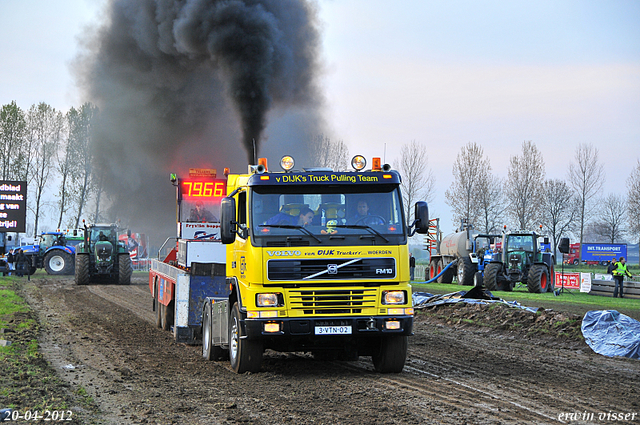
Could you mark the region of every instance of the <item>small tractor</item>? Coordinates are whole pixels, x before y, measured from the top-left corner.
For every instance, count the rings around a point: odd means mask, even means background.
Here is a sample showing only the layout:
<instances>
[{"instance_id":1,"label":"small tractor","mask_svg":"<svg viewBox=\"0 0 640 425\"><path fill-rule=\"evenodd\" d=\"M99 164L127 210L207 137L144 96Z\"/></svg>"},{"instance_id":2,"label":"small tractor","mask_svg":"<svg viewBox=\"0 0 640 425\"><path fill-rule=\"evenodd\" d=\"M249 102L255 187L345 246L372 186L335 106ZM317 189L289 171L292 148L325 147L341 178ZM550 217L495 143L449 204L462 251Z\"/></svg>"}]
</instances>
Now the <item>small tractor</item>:
<instances>
[{"instance_id":1,"label":"small tractor","mask_svg":"<svg viewBox=\"0 0 640 425\"><path fill-rule=\"evenodd\" d=\"M485 268L491 261L500 261L499 254L495 247L495 242L501 238L501 235L488 234L476 234L473 239L473 249L469 256L472 262L475 266L476 270L473 276L473 286L483 286ZM457 271L460 272L460 267Z\"/></svg>"},{"instance_id":2,"label":"small tractor","mask_svg":"<svg viewBox=\"0 0 640 425\"><path fill-rule=\"evenodd\" d=\"M118 237L118 229L116 224L94 224L84 226L84 241L77 245L76 252L75 283L79 285L86 285L92 282L98 283L99 281L123 285L130 285L132 270L131 259L127 247Z\"/></svg>"},{"instance_id":3,"label":"small tractor","mask_svg":"<svg viewBox=\"0 0 640 425\"><path fill-rule=\"evenodd\" d=\"M529 292L536 293L552 292L554 288L554 269L555 259L551 251L548 237L542 237L534 232L520 231L509 233L503 233L502 237L501 250L489 263L485 264L484 277L484 285L489 290L497 290L512 291L516 283L526 283Z\"/></svg>"}]
</instances>

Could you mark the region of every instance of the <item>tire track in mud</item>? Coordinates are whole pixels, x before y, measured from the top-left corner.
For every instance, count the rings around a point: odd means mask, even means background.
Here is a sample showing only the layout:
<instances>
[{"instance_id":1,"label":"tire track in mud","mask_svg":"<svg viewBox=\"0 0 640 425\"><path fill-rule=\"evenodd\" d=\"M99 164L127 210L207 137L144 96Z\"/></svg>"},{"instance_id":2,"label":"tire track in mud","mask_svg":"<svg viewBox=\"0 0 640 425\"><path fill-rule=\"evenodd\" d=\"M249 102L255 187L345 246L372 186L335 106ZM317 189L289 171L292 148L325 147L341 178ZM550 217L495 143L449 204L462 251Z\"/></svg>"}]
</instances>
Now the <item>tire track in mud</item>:
<instances>
[{"instance_id":1,"label":"tire track in mud","mask_svg":"<svg viewBox=\"0 0 640 425\"><path fill-rule=\"evenodd\" d=\"M155 325L155 314L152 310L152 298L148 284L137 283L125 286L113 285L88 285L87 288L93 294L122 307L130 311L143 320Z\"/></svg>"}]
</instances>

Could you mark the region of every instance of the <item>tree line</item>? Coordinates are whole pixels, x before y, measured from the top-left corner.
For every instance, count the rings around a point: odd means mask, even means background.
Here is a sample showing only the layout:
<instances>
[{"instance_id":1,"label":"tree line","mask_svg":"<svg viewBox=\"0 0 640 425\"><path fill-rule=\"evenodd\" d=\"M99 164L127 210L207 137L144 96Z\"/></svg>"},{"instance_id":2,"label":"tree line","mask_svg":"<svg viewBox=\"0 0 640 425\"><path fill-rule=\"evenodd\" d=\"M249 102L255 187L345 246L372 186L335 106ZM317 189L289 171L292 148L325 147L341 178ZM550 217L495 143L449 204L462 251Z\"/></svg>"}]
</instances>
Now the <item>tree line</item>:
<instances>
[{"instance_id":1,"label":"tree line","mask_svg":"<svg viewBox=\"0 0 640 425\"><path fill-rule=\"evenodd\" d=\"M506 179L502 179L492 174L490 159L479 144L471 142L464 146L458 154L453 166L454 181L446 192L446 202L453 209L455 223L464 217L479 231L485 233L500 233L503 222L516 229L537 230L540 225L557 246L561 237L570 237L581 242L617 243L640 235L640 159L627 179L627 196L611 193L603 195L602 190L605 179L604 165L600 162L598 149L589 144L579 144L575 150L575 155L568 168L566 179L546 179L544 158L533 141L524 141L520 154L511 156Z\"/></svg>"},{"instance_id":2,"label":"tree line","mask_svg":"<svg viewBox=\"0 0 640 425\"><path fill-rule=\"evenodd\" d=\"M98 117L97 108L89 102L76 109L72 107L65 113L57 110L44 102L31 106L26 112L13 101L2 106L0 113L0 172L3 180L16 181L26 181L29 189L27 200L27 210L33 217L32 233L34 237L38 235L42 219L48 216L57 220L57 228L78 228L83 213L96 221L100 216L99 203L102 187L92 153L92 130ZM52 189L55 194L53 204L48 195ZM93 214L87 213L90 203L93 208Z\"/></svg>"}]
</instances>

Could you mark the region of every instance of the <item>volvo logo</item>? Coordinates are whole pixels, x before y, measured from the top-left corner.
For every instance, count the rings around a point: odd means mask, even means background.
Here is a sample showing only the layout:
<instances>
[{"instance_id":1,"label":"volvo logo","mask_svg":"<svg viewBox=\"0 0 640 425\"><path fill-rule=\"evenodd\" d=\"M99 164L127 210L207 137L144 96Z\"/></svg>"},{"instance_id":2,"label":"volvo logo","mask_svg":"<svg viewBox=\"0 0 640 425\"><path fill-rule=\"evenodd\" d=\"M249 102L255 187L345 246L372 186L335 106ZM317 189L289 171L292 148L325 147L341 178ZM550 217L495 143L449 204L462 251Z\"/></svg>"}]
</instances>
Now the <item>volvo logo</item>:
<instances>
[{"instance_id":1,"label":"volvo logo","mask_svg":"<svg viewBox=\"0 0 640 425\"><path fill-rule=\"evenodd\" d=\"M301 252L298 250L292 251L289 250L285 251L267 251L268 255L271 256L300 256Z\"/></svg>"},{"instance_id":2,"label":"volvo logo","mask_svg":"<svg viewBox=\"0 0 640 425\"><path fill-rule=\"evenodd\" d=\"M337 264L328 264L327 267L328 274L332 275L336 275L338 272L338 268Z\"/></svg>"}]
</instances>

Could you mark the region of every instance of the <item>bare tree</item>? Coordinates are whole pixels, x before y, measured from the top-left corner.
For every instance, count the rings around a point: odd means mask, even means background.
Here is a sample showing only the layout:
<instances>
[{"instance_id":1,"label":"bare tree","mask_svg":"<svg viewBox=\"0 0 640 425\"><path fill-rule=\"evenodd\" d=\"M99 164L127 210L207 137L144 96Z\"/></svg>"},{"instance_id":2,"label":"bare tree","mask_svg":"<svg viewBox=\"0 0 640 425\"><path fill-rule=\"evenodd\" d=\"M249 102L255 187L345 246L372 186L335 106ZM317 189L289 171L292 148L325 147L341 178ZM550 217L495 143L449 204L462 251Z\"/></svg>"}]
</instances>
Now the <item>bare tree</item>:
<instances>
[{"instance_id":1,"label":"bare tree","mask_svg":"<svg viewBox=\"0 0 640 425\"><path fill-rule=\"evenodd\" d=\"M610 243L620 242L623 238L626 232L624 225L626 221L627 203L624 197L618 194L610 194L599 202L600 212L597 219L599 234L600 237Z\"/></svg>"},{"instance_id":2,"label":"bare tree","mask_svg":"<svg viewBox=\"0 0 640 425\"><path fill-rule=\"evenodd\" d=\"M635 235L640 241L640 160L637 160L636 166L632 171L627 180L628 197L627 206L627 220L629 232Z\"/></svg>"},{"instance_id":3,"label":"bare tree","mask_svg":"<svg viewBox=\"0 0 640 425\"><path fill-rule=\"evenodd\" d=\"M504 193L504 182L498 177L488 174L485 181L479 182L479 189L477 199L479 211L479 215L477 221L476 228L479 232L490 234L499 232L505 220L506 205Z\"/></svg>"},{"instance_id":4,"label":"bare tree","mask_svg":"<svg viewBox=\"0 0 640 425\"><path fill-rule=\"evenodd\" d=\"M545 181L544 186L542 224L552 238L554 250L558 245L559 241L562 236L573 230L574 226L574 222L577 212L574 194L572 192L566 182L558 179L552 179Z\"/></svg>"},{"instance_id":5,"label":"bare tree","mask_svg":"<svg viewBox=\"0 0 640 425\"><path fill-rule=\"evenodd\" d=\"M94 184L95 180L93 162L94 158L91 150L94 124L98 116L98 111L96 107L89 103L85 103L78 110L72 109L69 114L69 126L70 142L75 159L75 166L72 173L69 188L73 197L75 213L71 223L73 227L78 228L83 213L92 194L102 189L102 185L98 190Z\"/></svg>"},{"instance_id":6,"label":"bare tree","mask_svg":"<svg viewBox=\"0 0 640 425\"><path fill-rule=\"evenodd\" d=\"M453 165L453 172L454 180L449 189L445 192L446 198L446 203L451 206L454 212L454 223L458 223L464 218L468 223L476 227L481 214L481 206L479 202L478 203L482 184L486 184L490 175L491 168L489 159L485 157L481 146L473 142L469 142L458 154Z\"/></svg>"},{"instance_id":7,"label":"bare tree","mask_svg":"<svg viewBox=\"0 0 640 425\"><path fill-rule=\"evenodd\" d=\"M402 177L402 181L403 201L408 223L412 223L414 219L413 203L424 199L431 202L435 187L435 177L430 169L427 168L428 162L427 148L414 140L409 143L402 146L398 169Z\"/></svg>"},{"instance_id":8,"label":"bare tree","mask_svg":"<svg viewBox=\"0 0 640 425\"><path fill-rule=\"evenodd\" d=\"M525 141L522 145L522 156L511 156L506 187L506 194L509 200L508 214L514 223L521 229L530 229L534 227L541 221L543 200L545 172L545 164L542 156L533 141Z\"/></svg>"},{"instance_id":9,"label":"bare tree","mask_svg":"<svg viewBox=\"0 0 640 425\"><path fill-rule=\"evenodd\" d=\"M585 225L591 215L592 209L590 202L600 191L604 183L605 175L603 165L598 162L598 149L594 148L591 144L579 144L576 150L575 163L570 164L568 172L569 183L573 188L577 196L580 239L582 245Z\"/></svg>"},{"instance_id":10,"label":"bare tree","mask_svg":"<svg viewBox=\"0 0 640 425\"><path fill-rule=\"evenodd\" d=\"M72 194L70 191L70 182L76 167L76 163L73 148L71 128L72 121L71 116L77 112L72 107L66 115L65 136L61 141L57 151L56 170L59 176L60 180L58 195L58 200L59 216L57 226L58 230L62 227L62 223L64 215L67 211L71 202Z\"/></svg>"},{"instance_id":11,"label":"bare tree","mask_svg":"<svg viewBox=\"0 0 640 425\"><path fill-rule=\"evenodd\" d=\"M37 237L42 204L42 196L49 182L55 158L57 148L63 136L64 118L62 114L46 103L31 106L27 116L29 138L33 149L33 172L32 179L35 189L34 204L33 209L35 218L34 231L34 237Z\"/></svg>"},{"instance_id":12,"label":"bare tree","mask_svg":"<svg viewBox=\"0 0 640 425\"><path fill-rule=\"evenodd\" d=\"M29 152L26 152L26 120L24 111L18 107L15 101L10 102L12 103L3 106L0 112L0 166L2 170L2 180L14 180L27 181L26 172L27 168L26 164Z\"/></svg>"},{"instance_id":13,"label":"bare tree","mask_svg":"<svg viewBox=\"0 0 640 425\"><path fill-rule=\"evenodd\" d=\"M318 166L330 168L335 171L346 171L349 167L349 150L343 140L334 140L322 134L316 137L313 142L312 156L316 159Z\"/></svg>"}]
</instances>

